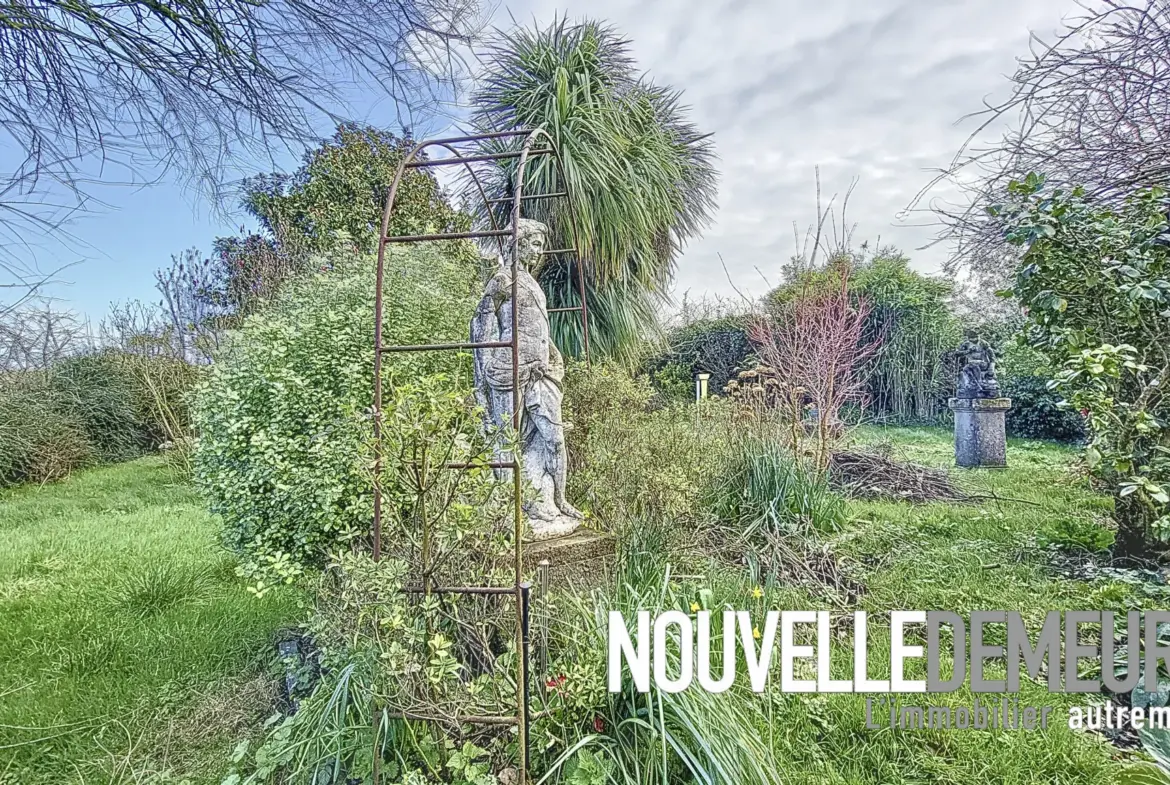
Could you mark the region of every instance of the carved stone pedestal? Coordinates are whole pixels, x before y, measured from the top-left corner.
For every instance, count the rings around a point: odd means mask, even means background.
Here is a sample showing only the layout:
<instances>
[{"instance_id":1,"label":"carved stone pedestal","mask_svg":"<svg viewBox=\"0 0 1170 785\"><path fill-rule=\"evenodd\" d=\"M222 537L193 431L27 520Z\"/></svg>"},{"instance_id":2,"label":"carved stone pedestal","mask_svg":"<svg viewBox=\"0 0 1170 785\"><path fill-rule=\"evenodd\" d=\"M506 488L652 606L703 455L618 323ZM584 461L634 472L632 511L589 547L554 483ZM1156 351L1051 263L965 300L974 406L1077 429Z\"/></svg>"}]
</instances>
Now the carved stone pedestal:
<instances>
[{"instance_id":1,"label":"carved stone pedestal","mask_svg":"<svg viewBox=\"0 0 1170 785\"><path fill-rule=\"evenodd\" d=\"M552 586L563 587L585 588L598 585L612 566L615 552L615 540L612 536L599 533L588 529L581 528L565 536L524 543L523 559L526 572L535 575L541 567L543 562L547 562L548 579Z\"/></svg>"},{"instance_id":2,"label":"carved stone pedestal","mask_svg":"<svg viewBox=\"0 0 1170 785\"><path fill-rule=\"evenodd\" d=\"M966 468L1006 468L1006 447L1005 414L1011 407L1011 398L996 397L992 398L950 398L947 403L954 415L955 461L958 466Z\"/></svg>"}]
</instances>

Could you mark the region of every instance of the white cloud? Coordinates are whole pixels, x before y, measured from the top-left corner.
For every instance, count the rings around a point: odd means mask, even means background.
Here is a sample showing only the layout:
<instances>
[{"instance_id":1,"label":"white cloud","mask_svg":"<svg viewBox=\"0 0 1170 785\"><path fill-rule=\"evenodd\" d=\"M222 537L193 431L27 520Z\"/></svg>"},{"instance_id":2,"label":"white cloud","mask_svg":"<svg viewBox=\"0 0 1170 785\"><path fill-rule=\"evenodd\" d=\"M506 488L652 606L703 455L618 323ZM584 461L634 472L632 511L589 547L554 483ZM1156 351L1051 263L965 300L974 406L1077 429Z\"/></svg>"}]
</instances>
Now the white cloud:
<instances>
[{"instance_id":1,"label":"white cloud","mask_svg":"<svg viewBox=\"0 0 1170 785\"><path fill-rule=\"evenodd\" d=\"M922 226L925 216L898 217L935 170L946 165L974 126L956 123L990 95L1002 95L1016 58L1026 52L1029 31L1050 34L1075 7L1069 0L868 0L806 0L782 3L766 0L596 0L566 4L534 0L498 9L496 23L550 21L554 14L605 19L631 40L637 63L657 81L682 89L700 128L714 133L723 176L715 225L686 251L680 262L676 293L732 293L716 254L722 254L739 289L758 290L764 285L754 268L774 272L794 252L793 221L804 227L814 216L814 167L820 166L823 192L844 192L853 177L860 177L849 211L859 240L880 238L908 250L920 270L937 270L948 253L944 246L915 251L931 239L934 229Z\"/></svg>"}]
</instances>

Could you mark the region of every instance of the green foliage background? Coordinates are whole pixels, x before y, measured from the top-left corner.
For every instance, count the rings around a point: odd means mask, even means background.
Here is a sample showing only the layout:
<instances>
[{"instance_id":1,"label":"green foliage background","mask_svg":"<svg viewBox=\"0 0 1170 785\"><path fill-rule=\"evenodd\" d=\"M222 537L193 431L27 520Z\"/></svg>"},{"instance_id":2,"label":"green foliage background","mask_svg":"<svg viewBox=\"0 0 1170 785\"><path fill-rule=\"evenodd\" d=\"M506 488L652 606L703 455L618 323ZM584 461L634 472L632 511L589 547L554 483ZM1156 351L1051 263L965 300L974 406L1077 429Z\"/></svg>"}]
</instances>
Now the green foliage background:
<instances>
[{"instance_id":1,"label":"green foliage background","mask_svg":"<svg viewBox=\"0 0 1170 785\"><path fill-rule=\"evenodd\" d=\"M276 174L259 175L244 181L244 207L259 220L267 235L294 246L297 251L312 253L330 250L341 236L348 239L359 252L375 252L388 191L401 160L417 142L368 126L341 124L331 138L306 154L302 165L292 175ZM422 169L406 170L399 186L388 234L392 236L466 230L469 219L449 205L433 175Z\"/></svg>"},{"instance_id":2,"label":"green foliage background","mask_svg":"<svg viewBox=\"0 0 1170 785\"><path fill-rule=\"evenodd\" d=\"M952 393L954 381L947 367L947 354L957 347L961 339L961 324L948 305L954 289L949 282L920 273L910 268L908 256L895 249L885 247L868 256L861 252L840 254L822 267L798 270L792 278L766 295L768 304L774 308L793 298L804 288L828 286L847 271L852 294L868 299L871 309L866 321L863 341L867 343L881 338L879 348L866 367L869 416L897 422L939 422L946 414L946 398Z\"/></svg>"},{"instance_id":3,"label":"green foliage background","mask_svg":"<svg viewBox=\"0 0 1170 785\"><path fill-rule=\"evenodd\" d=\"M196 369L181 361L162 356L144 356L111 350L67 357L46 369L10 372L0 377L0 485L60 480L77 468L99 462L125 461L160 447L171 435L166 418L182 426L188 421L184 397L194 381Z\"/></svg>"},{"instance_id":4,"label":"green foliage background","mask_svg":"<svg viewBox=\"0 0 1170 785\"><path fill-rule=\"evenodd\" d=\"M682 400L694 398L694 374L701 372L709 373L708 388L710 394L718 395L735 375L749 366L754 349L745 332L747 317L734 315L695 319L669 331L665 341L667 348L644 362L642 366L651 376L658 388L669 397Z\"/></svg>"},{"instance_id":5,"label":"green foliage background","mask_svg":"<svg viewBox=\"0 0 1170 785\"><path fill-rule=\"evenodd\" d=\"M1113 489L1119 527L1116 554L1144 555L1152 539L1170 540L1170 400L1163 391L1170 380L1170 226L1166 215L1167 193L1157 188L1134 193L1120 209L1095 203L1082 189L1048 189L1041 175L1033 173L1009 186L1008 202L988 208L1008 226L1007 240L1025 249L1009 294L1027 310L1026 337L1056 371L1054 387L1074 408L1086 410L1092 432L1085 456L1090 469Z\"/></svg>"}]
</instances>

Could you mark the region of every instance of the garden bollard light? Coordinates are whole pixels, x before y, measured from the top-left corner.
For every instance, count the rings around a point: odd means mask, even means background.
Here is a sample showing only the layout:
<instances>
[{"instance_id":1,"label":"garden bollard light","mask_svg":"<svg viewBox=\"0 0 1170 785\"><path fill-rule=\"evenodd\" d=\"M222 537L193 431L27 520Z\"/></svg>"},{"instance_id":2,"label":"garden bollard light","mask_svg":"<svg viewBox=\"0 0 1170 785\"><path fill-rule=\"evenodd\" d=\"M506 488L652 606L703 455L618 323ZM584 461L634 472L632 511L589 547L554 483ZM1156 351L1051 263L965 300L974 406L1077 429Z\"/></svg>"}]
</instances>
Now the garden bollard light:
<instances>
[{"instance_id":1,"label":"garden bollard light","mask_svg":"<svg viewBox=\"0 0 1170 785\"><path fill-rule=\"evenodd\" d=\"M696 384L695 391L696 401L698 401L708 397L708 381L710 377L710 373L698 373L695 378Z\"/></svg>"}]
</instances>

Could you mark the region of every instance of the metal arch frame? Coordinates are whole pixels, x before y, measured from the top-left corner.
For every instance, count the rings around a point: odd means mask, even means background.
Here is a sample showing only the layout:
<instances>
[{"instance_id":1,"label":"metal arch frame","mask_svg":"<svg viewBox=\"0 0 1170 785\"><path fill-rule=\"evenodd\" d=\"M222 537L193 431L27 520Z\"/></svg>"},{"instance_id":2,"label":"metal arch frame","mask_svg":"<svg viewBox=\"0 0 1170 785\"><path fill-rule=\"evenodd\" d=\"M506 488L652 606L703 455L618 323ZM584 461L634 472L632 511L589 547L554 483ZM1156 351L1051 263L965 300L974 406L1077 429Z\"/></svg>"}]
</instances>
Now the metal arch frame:
<instances>
[{"instance_id":1,"label":"metal arch frame","mask_svg":"<svg viewBox=\"0 0 1170 785\"><path fill-rule=\"evenodd\" d=\"M389 243L495 238L503 253L503 237L510 237L513 250L516 245L523 201L566 197L574 248L545 250L544 255L577 254L578 306L553 309L549 312L581 311L584 356L589 360L589 331L583 261L580 257L580 236L576 224L576 210L554 138L542 127L429 140L417 143L401 161L390 186L382 218L377 255L374 328L375 334L373 416L374 442L373 483L374 494L373 537L373 560L380 561L382 550L382 494L379 477L382 466L382 356L388 352L496 348L510 348L512 359L512 428L519 435L522 418L522 404L519 381L519 332L517 328L518 260L514 252L511 261L511 339L507 341L450 343L385 347L382 342L386 248ZM399 186L407 169L463 164L484 203L491 229L486 230L425 235L387 236ZM516 602L517 712L515 716L462 718L465 722L481 724L517 723L520 738L519 785L527 783L529 762L529 647L530 585L523 581L522 459L519 450L514 450L510 460L489 463L490 468L511 468L513 483L513 587L439 587L431 585L424 552L423 585L405 590L414 593L513 595ZM511 198L490 200L471 163L498 160L519 158ZM525 171L532 155L552 155L563 190L555 193L524 195ZM520 149L462 156L455 145L489 140L524 137ZM379 717L371 713L375 728L373 785L380 784ZM500 229L491 205L511 202L510 229ZM418 155L430 147L440 147L452 153L452 158L419 160ZM446 467L454 470L474 468L470 464L452 463ZM412 714L404 719L435 720L443 718ZM541 136L548 146L533 150L533 144Z\"/></svg>"}]
</instances>

